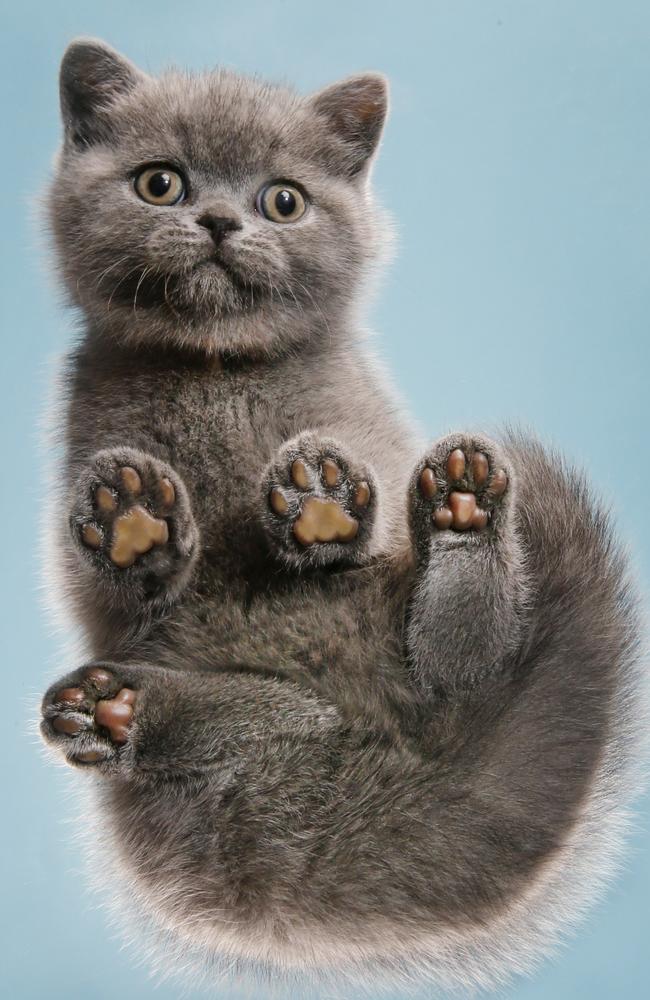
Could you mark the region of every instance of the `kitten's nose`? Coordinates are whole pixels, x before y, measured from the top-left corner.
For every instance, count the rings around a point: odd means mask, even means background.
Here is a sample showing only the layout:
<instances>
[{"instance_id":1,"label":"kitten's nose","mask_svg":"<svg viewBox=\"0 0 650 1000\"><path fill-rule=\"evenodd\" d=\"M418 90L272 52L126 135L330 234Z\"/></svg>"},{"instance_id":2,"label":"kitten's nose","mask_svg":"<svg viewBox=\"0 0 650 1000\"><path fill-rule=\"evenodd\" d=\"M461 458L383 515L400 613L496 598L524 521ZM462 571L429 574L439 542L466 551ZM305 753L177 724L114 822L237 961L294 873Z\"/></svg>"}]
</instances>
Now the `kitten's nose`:
<instances>
[{"instance_id":1,"label":"kitten's nose","mask_svg":"<svg viewBox=\"0 0 650 1000\"><path fill-rule=\"evenodd\" d=\"M226 234L231 231L235 231L241 229L241 223L234 218L221 216L207 212L200 216L197 220L198 225L205 227L209 230L215 244L218 245Z\"/></svg>"}]
</instances>

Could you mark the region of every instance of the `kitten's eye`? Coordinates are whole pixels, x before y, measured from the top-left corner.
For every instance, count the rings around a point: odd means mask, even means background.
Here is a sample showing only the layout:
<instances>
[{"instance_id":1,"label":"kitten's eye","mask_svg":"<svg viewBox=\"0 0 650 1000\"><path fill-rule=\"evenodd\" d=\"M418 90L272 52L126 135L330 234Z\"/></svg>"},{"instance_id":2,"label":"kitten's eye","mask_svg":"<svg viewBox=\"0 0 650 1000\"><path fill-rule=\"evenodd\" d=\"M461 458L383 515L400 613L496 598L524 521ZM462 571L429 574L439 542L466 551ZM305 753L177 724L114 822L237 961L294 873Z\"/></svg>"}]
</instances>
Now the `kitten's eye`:
<instances>
[{"instance_id":1,"label":"kitten's eye","mask_svg":"<svg viewBox=\"0 0 650 1000\"><path fill-rule=\"evenodd\" d=\"M156 166L143 169L135 178L134 184L137 194L145 201L151 204L161 206L171 206L180 201L185 196L185 185L182 177L172 169Z\"/></svg>"},{"instance_id":2,"label":"kitten's eye","mask_svg":"<svg viewBox=\"0 0 650 1000\"><path fill-rule=\"evenodd\" d=\"M257 200L258 210L268 219L277 223L284 223L295 222L304 215L307 205L304 195L296 188L288 184L276 183L267 186L260 191Z\"/></svg>"}]
</instances>

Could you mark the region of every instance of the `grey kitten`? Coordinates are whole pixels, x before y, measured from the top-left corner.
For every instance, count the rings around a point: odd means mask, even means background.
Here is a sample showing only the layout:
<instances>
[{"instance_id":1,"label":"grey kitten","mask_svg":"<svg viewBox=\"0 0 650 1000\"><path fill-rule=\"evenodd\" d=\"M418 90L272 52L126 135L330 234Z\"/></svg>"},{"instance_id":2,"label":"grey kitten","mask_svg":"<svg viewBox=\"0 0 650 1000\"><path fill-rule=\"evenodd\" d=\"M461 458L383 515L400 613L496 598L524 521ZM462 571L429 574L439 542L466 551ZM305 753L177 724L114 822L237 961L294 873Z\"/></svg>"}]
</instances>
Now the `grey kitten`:
<instances>
[{"instance_id":1,"label":"grey kitten","mask_svg":"<svg viewBox=\"0 0 650 1000\"><path fill-rule=\"evenodd\" d=\"M361 337L357 304L386 242L368 174L387 113L386 83L376 74L351 78L309 97L224 71L194 77L173 71L153 80L99 41L79 40L67 49L60 72L64 139L47 201L61 277L83 320L83 334L66 362L63 383L65 457L52 522L59 549L58 591L84 634L89 662L55 682L44 697L42 735L67 762L94 775L102 854L111 853L112 889L165 940L164 964L196 954L218 974L234 968L370 983L424 979L445 986L489 985L533 964L583 911L611 867L636 769L639 698L638 616L624 561L582 478L533 440L510 432L499 441L457 432L423 448Z\"/></svg>"}]
</instances>

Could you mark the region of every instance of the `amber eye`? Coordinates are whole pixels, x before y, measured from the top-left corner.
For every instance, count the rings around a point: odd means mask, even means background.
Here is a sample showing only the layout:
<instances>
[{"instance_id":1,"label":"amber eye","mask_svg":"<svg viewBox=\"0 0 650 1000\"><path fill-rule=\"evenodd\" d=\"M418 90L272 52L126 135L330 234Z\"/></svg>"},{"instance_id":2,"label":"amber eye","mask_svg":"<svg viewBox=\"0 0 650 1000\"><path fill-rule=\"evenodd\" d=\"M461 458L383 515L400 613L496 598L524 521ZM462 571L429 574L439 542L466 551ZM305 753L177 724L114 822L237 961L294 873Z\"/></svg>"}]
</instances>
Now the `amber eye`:
<instances>
[{"instance_id":1,"label":"amber eye","mask_svg":"<svg viewBox=\"0 0 650 1000\"><path fill-rule=\"evenodd\" d=\"M304 215L307 205L305 197L297 188L291 185L280 182L268 185L261 190L257 199L258 210L269 220L278 223L288 223L297 221Z\"/></svg>"},{"instance_id":2,"label":"amber eye","mask_svg":"<svg viewBox=\"0 0 650 1000\"><path fill-rule=\"evenodd\" d=\"M185 196L185 184L180 174L170 168L158 166L143 168L136 176L134 182L135 189L140 198L153 205L164 206L171 206L180 201Z\"/></svg>"}]
</instances>

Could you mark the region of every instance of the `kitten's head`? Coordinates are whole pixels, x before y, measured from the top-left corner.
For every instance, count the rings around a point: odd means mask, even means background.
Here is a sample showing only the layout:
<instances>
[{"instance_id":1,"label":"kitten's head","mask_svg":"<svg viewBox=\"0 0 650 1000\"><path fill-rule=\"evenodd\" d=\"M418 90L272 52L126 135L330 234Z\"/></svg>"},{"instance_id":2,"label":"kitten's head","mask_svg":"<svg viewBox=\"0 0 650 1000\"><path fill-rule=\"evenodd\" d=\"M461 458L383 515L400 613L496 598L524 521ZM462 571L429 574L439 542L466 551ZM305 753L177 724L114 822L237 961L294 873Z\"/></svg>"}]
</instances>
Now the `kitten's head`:
<instances>
[{"instance_id":1,"label":"kitten's head","mask_svg":"<svg viewBox=\"0 0 650 1000\"><path fill-rule=\"evenodd\" d=\"M78 40L66 50L61 69L61 103L65 134L49 196L50 218L61 270L70 295L97 326L129 342L167 343L215 352L229 351L263 355L285 350L324 332L352 302L381 245L381 228L369 195L368 172L385 120L387 97L384 78L371 74L348 79L310 97L221 70L194 78L174 71L153 79L99 41Z\"/></svg>"}]
</instances>

